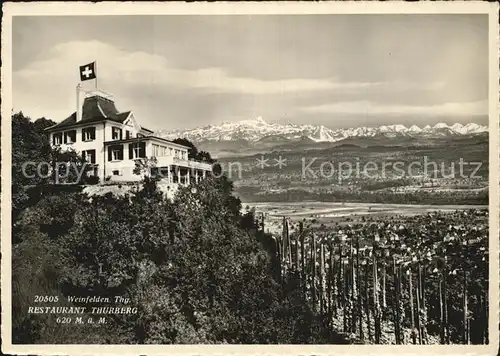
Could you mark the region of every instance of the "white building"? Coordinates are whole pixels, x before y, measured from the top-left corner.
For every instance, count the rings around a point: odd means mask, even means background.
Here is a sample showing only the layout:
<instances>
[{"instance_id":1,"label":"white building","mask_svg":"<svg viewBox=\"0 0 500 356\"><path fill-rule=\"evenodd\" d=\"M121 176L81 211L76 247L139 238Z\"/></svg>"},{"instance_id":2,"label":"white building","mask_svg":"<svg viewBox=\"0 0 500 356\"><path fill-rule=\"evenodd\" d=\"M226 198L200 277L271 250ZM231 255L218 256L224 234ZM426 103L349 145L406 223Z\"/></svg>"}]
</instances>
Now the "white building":
<instances>
[{"instance_id":1,"label":"white building","mask_svg":"<svg viewBox=\"0 0 500 356\"><path fill-rule=\"evenodd\" d=\"M157 161L155 171L168 183L179 183L188 184L193 181L199 181L213 170L211 164L195 161L188 159L188 147L173 142L153 135L153 131L141 126L131 111L119 112L115 105L113 96L100 90L88 91L82 91L78 85L77 90L77 110L63 121L47 129L53 147L59 147L64 151L72 149L79 153L92 165L94 174L99 176L100 182L111 181L136 181L141 179L140 175L133 174L136 159L155 157Z\"/></svg>"}]
</instances>

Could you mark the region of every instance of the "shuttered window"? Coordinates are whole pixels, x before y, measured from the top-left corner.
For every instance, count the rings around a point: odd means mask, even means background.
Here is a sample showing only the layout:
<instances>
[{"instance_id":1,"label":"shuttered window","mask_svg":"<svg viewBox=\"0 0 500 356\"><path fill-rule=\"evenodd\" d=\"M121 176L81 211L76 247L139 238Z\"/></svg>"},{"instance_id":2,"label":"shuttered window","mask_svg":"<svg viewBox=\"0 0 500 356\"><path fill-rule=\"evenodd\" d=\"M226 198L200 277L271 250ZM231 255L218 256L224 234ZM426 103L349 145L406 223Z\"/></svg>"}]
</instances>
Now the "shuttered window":
<instances>
[{"instance_id":1,"label":"shuttered window","mask_svg":"<svg viewBox=\"0 0 500 356\"><path fill-rule=\"evenodd\" d=\"M67 144L73 143L76 142L76 130L72 130L70 131L66 131L64 134L64 143Z\"/></svg>"},{"instance_id":2,"label":"shuttered window","mask_svg":"<svg viewBox=\"0 0 500 356\"><path fill-rule=\"evenodd\" d=\"M108 161L116 161L123 160L123 145L113 145L108 147Z\"/></svg>"},{"instance_id":3,"label":"shuttered window","mask_svg":"<svg viewBox=\"0 0 500 356\"><path fill-rule=\"evenodd\" d=\"M112 127L112 140L121 140L122 138L122 129L121 129L117 127Z\"/></svg>"},{"instance_id":4,"label":"shuttered window","mask_svg":"<svg viewBox=\"0 0 500 356\"><path fill-rule=\"evenodd\" d=\"M62 144L62 139L63 135L60 131L59 133L54 133L53 136L53 145L58 145Z\"/></svg>"},{"instance_id":5,"label":"shuttered window","mask_svg":"<svg viewBox=\"0 0 500 356\"><path fill-rule=\"evenodd\" d=\"M82 151L82 156L88 163L95 164L96 160L96 151L95 149L93 150L88 150Z\"/></svg>"},{"instance_id":6,"label":"shuttered window","mask_svg":"<svg viewBox=\"0 0 500 356\"><path fill-rule=\"evenodd\" d=\"M130 143L129 146L129 159L145 158L146 156L146 143L144 142L141 142L137 143Z\"/></svg>"},{"instance_id":7,"label":"shuttered window","mask_svg":"<svg viewBox=\"0 0 500 356\"><path fill-rule=\"evenodd\" d=\"M86 127L82 129L82 141L90 141L95 140L96 136L96 128L94 127Z\"/></svg>"}]
</instances>

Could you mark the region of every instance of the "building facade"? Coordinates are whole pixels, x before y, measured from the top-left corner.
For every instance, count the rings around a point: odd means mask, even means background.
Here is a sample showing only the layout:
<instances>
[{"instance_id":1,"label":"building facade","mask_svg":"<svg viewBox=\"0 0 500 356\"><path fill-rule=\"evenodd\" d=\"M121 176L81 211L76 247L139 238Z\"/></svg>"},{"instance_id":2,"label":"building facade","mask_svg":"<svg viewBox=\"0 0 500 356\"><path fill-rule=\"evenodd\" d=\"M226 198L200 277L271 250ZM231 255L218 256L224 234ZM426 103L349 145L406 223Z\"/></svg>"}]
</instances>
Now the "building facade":
<instances>
[{"instance_id":1,"label":"building facade","mask_svg":"<svg viewBox=\"0 0 500 356\"><path fill-rule=\"evenodd\" d=\"M184 146L154 135L152 131L140 125L131 111L119 112L115 105L113 96L100 90L83 91L77 86L77 110L63 121L47 129L50 134L51 147L60 147L61 151L73 150L79 153L92 167L91 174L96 175L100 178L100 182L119 181L136 181L141 179L148 170L144 170L142 174L134 174L137 160L154 159L152 174L159 175L163 182L187 184L191 182L196 182L210 174L212 170L211 164L188 159L189 147Z\"/></svg>"}]
</instances>

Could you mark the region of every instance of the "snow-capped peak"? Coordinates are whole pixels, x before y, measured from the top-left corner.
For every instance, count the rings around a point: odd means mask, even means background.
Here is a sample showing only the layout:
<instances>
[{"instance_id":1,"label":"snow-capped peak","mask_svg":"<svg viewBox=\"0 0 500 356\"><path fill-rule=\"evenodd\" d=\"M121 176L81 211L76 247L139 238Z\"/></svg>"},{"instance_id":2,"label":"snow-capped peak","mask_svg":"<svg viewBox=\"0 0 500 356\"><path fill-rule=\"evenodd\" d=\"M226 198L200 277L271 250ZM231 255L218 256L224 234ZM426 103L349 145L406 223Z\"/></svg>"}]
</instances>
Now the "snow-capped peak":
<instances>
[{"instance_id":1,"label":"snow-capped peak","mask_svg":"<svg viewBox=\"0 0 500 356\"><path fill-rule=\"evenodd\" d=\"M437 123L433 128L435 129L439 129L448 128L448 127L449 126L444 123Z\"/></svg>"},{"instance_id":2,"label":"snow-capped peak","mask_svg":"<svg viewBox=\"0 0 500 356\"><path fill-rule=\"evenodd\" d=\"M476 128L480 126L480 125L473 123L469 123L465 125L465 128L469 128L468 129L472 128Z\"/></svg>"},{"instance_id":3,"label":"snow-capped peak","mask_svg":"<svg viewBox=\"0 0 500 356\"><path fill-rule=\"evenodd\" d=\"M426 137L441 137L449 135L459 135L476 134L488 131L488 127L472 123L465 125L457 123L451 126L444 123L439 123L433 126L427 125L422 129L416 125L408 127L398 124L385 125L378 127L362 127L342 129L331 129L324 126L317 126L308 124L302 125L289 123L285 124L269 123L260 116L253 119L244 120L237 122L225 122L219 125L211 125L190 130L162 131L158 132L159 136L171 139L184 136L194 142L211 141L224 141L243 140L255 142L267 137L281 138L289 140L300 139L306 137L316 142L334 142L351 137L374 137L379 135L385 137L413 136L417 137L422 135Z\"/></svg>"},{"instance_id":4,"label":"snow-capped peak","mask_svg":"<svg viewBox=\"0 0 500 356\"><path fill-rule=\"evenodd\" d=\"M463 134L468 134L485 132L489 129L485 126L480 125L473 123L468 123L467 125L463 126L462 131Z\"/></svg>"},{"instance_id":5,"label":"snow-capped peak","mask_svg":"<svg viewBox=\"0 0 500 356\"><path fill-rule=\"evenodd\" d=\"M405 132L409 130L403 125L399 124L400 125L391 125L390 127L396 132Z\"/></svg>"},{"instance_id":6,"label":"snow-capped peak","mask_svg":"<svg viewBox=\"0 0 500 356\"><path fill-rule=\"evenodd\" d=\"M268 125L268 123L260 116L254 119L244 120L238 122L234 124L234 123L231 125L244 126L261 126Z\"/></svg>"},{"instance_id":7,"label":"snow-capped peak","mask_svg":"<svg viewBox=\"0 0 500 356\"><path fill-rule=\"evenodd\" d=\"M391 132L391 133L395 132L399 132L402 133L408 131L408 129L403 125L397 124L399 125L384 125L379 127L380 132L387 133Z\"/></svg>"},{"instance_id":8,"label":"snow-capped peak","mask_svg":"<svg viewBox=\"0 0 500 356\"><path fill-rule=\"evenodd\" d=\"M417 133L422 131L422 129L421 129L417 126L416 125L412 125L409 129L408 131L413 133Z\"/></svg>"},{"instance_id":9,"label":"snow-capped peak","mask_svg":"<svg viewBox=\"0 0 500 356\"><path fill-rule=\"evenodd\" d=\"M323 126L319 126L309 137L313 140L317 142L332 142L336 141L333 136L332 138L331 130Z\"/></svg>"}]
</instances>

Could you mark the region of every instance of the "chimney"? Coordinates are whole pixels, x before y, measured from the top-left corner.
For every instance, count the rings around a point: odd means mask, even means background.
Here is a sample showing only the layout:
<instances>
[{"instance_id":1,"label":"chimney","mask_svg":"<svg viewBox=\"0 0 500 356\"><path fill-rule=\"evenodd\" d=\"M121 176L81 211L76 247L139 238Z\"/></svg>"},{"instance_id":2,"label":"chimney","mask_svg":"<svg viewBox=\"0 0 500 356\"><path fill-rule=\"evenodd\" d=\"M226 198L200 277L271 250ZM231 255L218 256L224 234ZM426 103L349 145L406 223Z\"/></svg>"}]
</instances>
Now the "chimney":
<instances>
[{"instance_id":1,"label":"chimney","mask_svg":"<svg viewBox=\"0 0 500 356\"><path fill-rule=\"evenodd\" d=\"M82 118L82 107L83 103L81 101L81 94L82 92L81 88L81 84L79 83L76 88L76 122L80 122Z\"/></svg>"}]
</instances>

